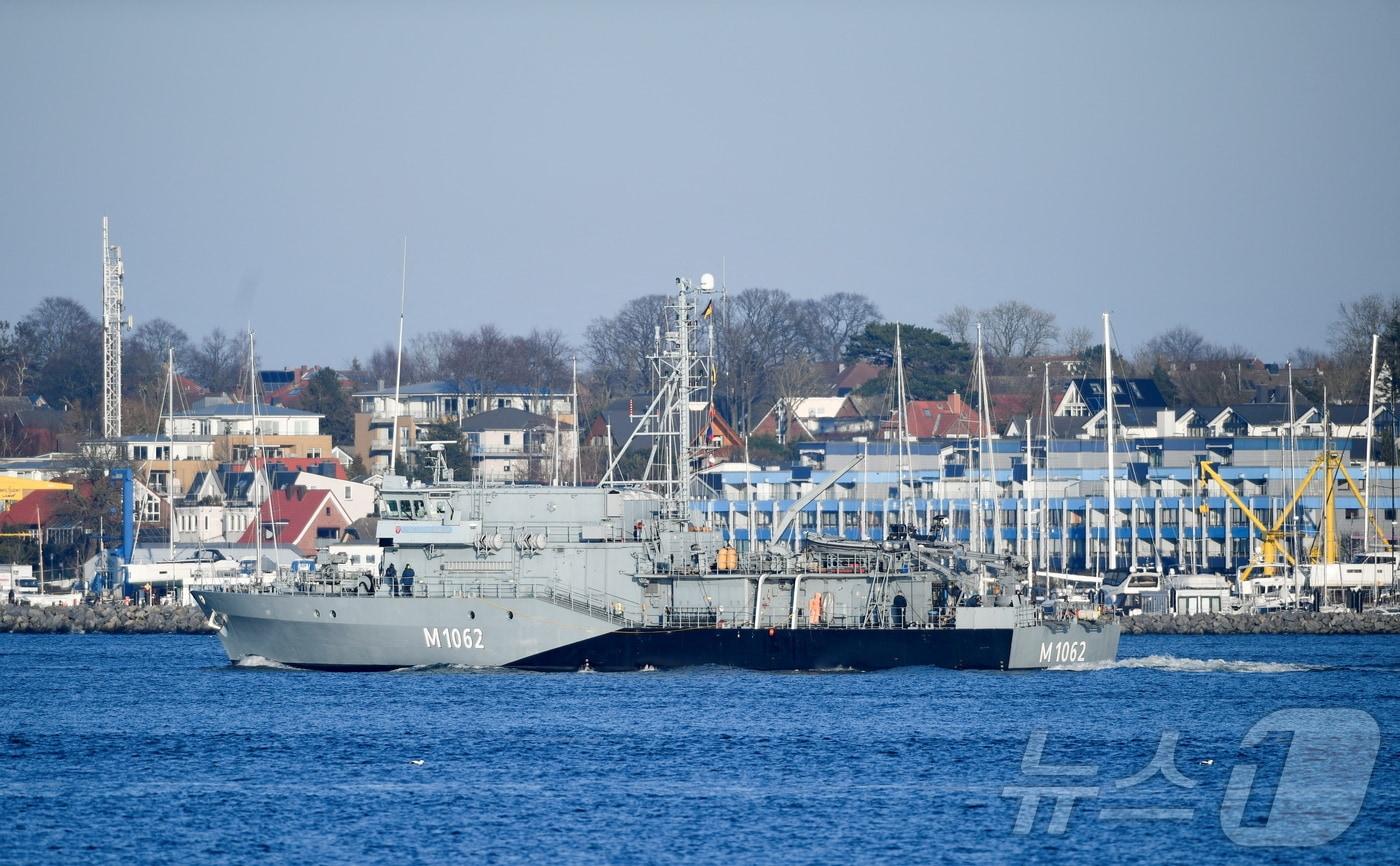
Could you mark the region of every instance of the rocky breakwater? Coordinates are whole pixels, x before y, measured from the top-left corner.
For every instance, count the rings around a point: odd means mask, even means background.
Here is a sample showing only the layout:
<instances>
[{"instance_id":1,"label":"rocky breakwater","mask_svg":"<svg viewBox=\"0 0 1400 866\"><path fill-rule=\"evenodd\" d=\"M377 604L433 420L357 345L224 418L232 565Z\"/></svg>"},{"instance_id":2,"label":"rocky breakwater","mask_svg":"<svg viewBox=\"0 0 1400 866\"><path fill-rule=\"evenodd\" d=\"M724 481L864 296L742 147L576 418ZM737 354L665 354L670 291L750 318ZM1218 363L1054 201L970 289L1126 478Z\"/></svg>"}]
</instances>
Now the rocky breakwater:
<instances>
[{"instance_id":1,"label":"rocky breakwater","mask_svg":"<svg viewBox=\"0 0 1400 866\"><path fill-rule=\"evenodd\" d=\"M210 634L214 631L198 608L193 606L143 606L106 603L42 607L10 603L0 608L0 633L77 633L150 634Z\"/></svg>"},{"instance_id":2,"label":"rocky breakwater","mask_svg":"<svg viewBox=\"0 0 1400 866\"><path fill-rule=\"evenodd\" d=\"M1228 635L1245 634L1367 634L1400 633L1400 617L1372 612L1313 613L1309 611L1289 610L1262 614L1242 614L1208 613L1185 615L1152 614L1122 618L1123 634Z\"/></svg>"}]
</instances>

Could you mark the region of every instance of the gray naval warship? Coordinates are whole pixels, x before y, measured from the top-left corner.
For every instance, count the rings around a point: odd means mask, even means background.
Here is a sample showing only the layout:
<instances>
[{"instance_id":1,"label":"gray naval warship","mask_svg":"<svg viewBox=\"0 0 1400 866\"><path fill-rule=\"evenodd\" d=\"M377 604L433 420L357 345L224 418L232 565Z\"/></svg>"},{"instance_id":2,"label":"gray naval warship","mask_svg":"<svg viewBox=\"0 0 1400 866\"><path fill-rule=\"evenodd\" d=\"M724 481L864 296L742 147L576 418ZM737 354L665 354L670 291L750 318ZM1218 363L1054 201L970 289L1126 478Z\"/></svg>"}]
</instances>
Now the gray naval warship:
<instances>
[{"instance_id":1,"label":"gray naval warship","mask_svg":"<svg viewBox=\"0 0 1400 866\"><path fill-rule=\"evenodd\" d=\"M1097 608L1049 611L1029 601L1024 564L1012 558L975 553L942 538L936 527L898 527L876 542L807 536L799 544L761 543L741 549L698 516L690 412L712 384L712 357L696 347L713 343L713 331L698 302L715 289L708 275L695 286L681 279L653 357L661 387L628 441L649 447L646 472L640 484L613 479L620 454L598 487L502 485L455 481L440 467L431 484L412 484L391 475L380 489L377 535L385 570L377 574L354 573L326 556L320 568L250 586L195 586L191 594L214 626L231 661L257 657L297 667L332 670L382 670L421 666L510 667L546 671L638 670L713 664L765 670L877 669L913 665L1009 671L1116 659L1120 625Z\"/></svg>"}]
</instances>

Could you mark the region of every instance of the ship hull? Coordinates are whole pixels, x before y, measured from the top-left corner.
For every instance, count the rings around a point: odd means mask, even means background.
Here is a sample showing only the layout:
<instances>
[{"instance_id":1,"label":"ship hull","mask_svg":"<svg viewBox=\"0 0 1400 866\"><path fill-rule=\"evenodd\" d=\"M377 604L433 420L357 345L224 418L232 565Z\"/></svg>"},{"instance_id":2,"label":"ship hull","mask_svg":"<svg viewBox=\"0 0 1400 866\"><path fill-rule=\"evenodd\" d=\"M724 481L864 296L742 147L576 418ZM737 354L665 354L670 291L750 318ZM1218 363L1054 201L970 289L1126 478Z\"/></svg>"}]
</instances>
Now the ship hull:
<instances>
[{"instance_id":1,"label":"ship hull","mask_svg":"<svg viewBox=\"0 0 1400 866\"><path fill-rule=\"evenodd\" d=\"M1119 634L1119 624L1085 625L1074 623L1058 628L1043 626L973 629L873 628L865 629L779 628L673 629L624 629L511 662L510 667L543 671L595 670L618 671L712 665L758 670L876 670L907 666L934 666L957 669L996 670L1027 669L1115 660Z\"/></svg>"},{"instance_id":2,"label":"ship hull","mask_svg":"<svg viewBox=\"0 0 1400 866\"><path fill-rule=\"evenodd\" d=\"M874 670L905 666L935 666L959 669L1006 670L1109 661L1117 657L1118 623L1053 622L1002 628L626 628L536 599L426 598L391 599L197 591L196 600L211 619L231 661L259 658L296 667L330 670L382 670L421 666L509 667L543 671L623 671L713 665L759 670Z\"/></svg>"}]
</instances>

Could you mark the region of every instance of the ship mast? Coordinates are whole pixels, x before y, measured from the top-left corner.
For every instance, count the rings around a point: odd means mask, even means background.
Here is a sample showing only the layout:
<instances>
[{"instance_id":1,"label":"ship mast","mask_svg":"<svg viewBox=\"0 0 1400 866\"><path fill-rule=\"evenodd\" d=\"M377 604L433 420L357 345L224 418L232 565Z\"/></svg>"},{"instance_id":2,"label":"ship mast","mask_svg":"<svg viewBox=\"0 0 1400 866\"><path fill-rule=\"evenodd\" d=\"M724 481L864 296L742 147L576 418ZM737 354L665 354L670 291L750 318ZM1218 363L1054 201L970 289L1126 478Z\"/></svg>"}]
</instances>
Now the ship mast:
<instances>
[{"instance_id":1,"label":"ship mast","mask_svg":"<svg viewBox=\"0 0 1400 866\"><path fill-rule=\"evenodd\" d=\"M601 485L642 484L661 492L664 502L660 516L672 519L688 519L694 475L694 462L700 449L693 444L690 411L700 391L708 390L714 375L714 336L711 322L715 303L712 297L702 308L700 298L716 294L714 276L705 273L696 285L681 277L676 278L676 299L666 305L667 321L651 359L659 386L647 409L633 419L638 422L602 477ZM649 439L652 447L642 478L625 482L617 476L619 464L635 441Z\"/></svg>"}]
</instances>

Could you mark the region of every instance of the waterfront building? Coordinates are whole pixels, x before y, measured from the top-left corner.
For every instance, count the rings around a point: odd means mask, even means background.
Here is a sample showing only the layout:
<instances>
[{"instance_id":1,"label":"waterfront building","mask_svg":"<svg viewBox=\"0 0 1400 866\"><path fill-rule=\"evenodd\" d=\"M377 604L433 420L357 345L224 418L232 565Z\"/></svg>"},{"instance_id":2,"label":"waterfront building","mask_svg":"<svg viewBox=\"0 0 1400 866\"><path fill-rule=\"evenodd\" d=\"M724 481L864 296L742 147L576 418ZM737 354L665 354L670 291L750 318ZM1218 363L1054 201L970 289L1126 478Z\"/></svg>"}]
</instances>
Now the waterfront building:
<instances>
[{"instance_id":1,"label":"waterfront building","mask_svg":"<svg viewBox=\"0 0 1400 866\"><path fill-rule=\"evenodd\" d=\"M1105 568L1110 543L1116 545L1119 563L1233 570L1247 564L1257 544L1249 516L1215 483L1201 485L1199 463L1208 460L1231 490L1267 526L1279 522L1293 493L1326 447L1342 453L1359 485L1365 440L1300 437L1292 454L1280 437L1170 437L1134 440L1115 456L1116 513L1108 512L1105 442L1091 439L1053 440L1047 454L1043 441L1032 441L1028 456L1024 440L996 439L982 445L966 439L910 443L910 469L901 476L895 443L820 442L802 445L799 465L784 469L715 471L700 476L715 496L696 505L698 516L741 546L778 539L799 544L805 532L879 540L910 506L923 526L945 515L949 535L973 548L1024 556L1051 570L1090 571ZM1323 490L1320 473L1303 490L1292 520L1283 520L1307 547L1319 537L1324 500L1331 499L1344 541L1358 547L1368 521L1363 504L1349 489ZM1389 538L1396 538L1396 469L1385 465L1371 470L1370 512ZM842 471L864 455L854 469Z\"/></svg>"}]
</instances>

